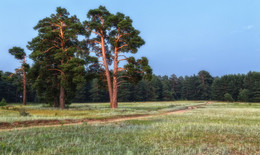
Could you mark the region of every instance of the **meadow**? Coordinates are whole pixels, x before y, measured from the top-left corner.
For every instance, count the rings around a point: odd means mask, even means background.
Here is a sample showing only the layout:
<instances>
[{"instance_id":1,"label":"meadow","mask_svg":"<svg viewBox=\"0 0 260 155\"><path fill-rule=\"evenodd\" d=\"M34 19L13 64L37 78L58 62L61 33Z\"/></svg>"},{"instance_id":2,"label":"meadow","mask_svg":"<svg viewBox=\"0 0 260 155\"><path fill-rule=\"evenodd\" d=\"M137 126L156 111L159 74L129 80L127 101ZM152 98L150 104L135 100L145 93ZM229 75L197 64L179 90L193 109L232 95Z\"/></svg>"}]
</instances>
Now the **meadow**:
<instances>
[{"instance_id":1,"label":"meadow","mask_svg":"<svg viewBox=\"0 0 260 155\"><path fill-rule=\"evenodd\" d=\"M68 109L62 110L56 108L50 107L45 104L30 104L26 106L23 106L19 104L8 104L9 108L0 108L0 122L14 122L19 121L42 120L51 120L56 119L60 120L69 119L101 119L118 117L127 116L132 116L150 114L156 114L168 111L183 109L189 106L197 105L205 103L205 101L179 101L177 102L133 102L119 103L119 108L115 109L110 109L109 103L74 103L70 105ZM30 116L24 116L20 114L21 110L25 111Z\"/></svg>"},{"instance_id":2,"label":"meadow","mask_svg":"<svg viewBox=\"0 0 260 155\"><path fill-rule=\"evenodd\" d=\"M130 120L122 122L90 125L86 123L80 125L29 129L0 132L0 154L96 154L260 154L260 103L254 103L250 104L244 103L231 103L217 102L212 104L208 105L182 113L172 115L158 116L141 120ZM71 106L77 109L71 110L60 111L60 113L72 111L85 107L86 112L91 107L95 110L107 110L109 116L124 115L123 109L129 114L150 113L148 112L157 113L184 107L186 106L200 104L193 102L154 102L152 103L131 103L119 104L122 109L114 110L108 109L107 104L91 104L86 107L82 103ZM31 110L44 109L51 112L50 108L27 106L30 113L34 114ZM106 115L101 112L97 112L97 114L91 114L92 117L105 117ZM74 117L70 112L68 117Z\"/></svg>"}]
</instances>

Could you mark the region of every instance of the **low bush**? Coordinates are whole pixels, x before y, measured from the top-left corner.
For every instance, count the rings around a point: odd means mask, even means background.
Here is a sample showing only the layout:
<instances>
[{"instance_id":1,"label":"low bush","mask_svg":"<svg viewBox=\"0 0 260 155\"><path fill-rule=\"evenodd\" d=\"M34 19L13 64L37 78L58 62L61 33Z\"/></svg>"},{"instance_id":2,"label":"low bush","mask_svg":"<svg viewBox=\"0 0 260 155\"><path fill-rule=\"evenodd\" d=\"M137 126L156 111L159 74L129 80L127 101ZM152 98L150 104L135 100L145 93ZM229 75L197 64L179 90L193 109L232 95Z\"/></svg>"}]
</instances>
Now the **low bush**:
<instances>
[{"instance_id":1,"label":"low bush","mask_svg":"<svg viewBox=\"0 0 260 155\"><path fill-rule=\"evenodd\" d=\"M1 108L2 107L7 105L5 104L7 104L5 99L3 97L0 103Z\"/></svg>"},{"instance_id":2,"label":"low bush","mask_svg":"<svg viewBox=\"0 0 260 155\"><path fill-rule=\"evenodd\" d=\"M224 100L229 102L233 102L234 100L232 96L230 95L232 94L226 93L224 96Z\"/></svg>"},{"instance_id":3,"label":"low bush","mask_svg":"<svg viewBox=\"0 0 260 155\"><path fill-rule=\"evenodd\" d=\"M30 116L30 115L26 110L22 108L23 109L19 109L18 111L21 117L22 116Z\"/></svg>"}]
</instances>

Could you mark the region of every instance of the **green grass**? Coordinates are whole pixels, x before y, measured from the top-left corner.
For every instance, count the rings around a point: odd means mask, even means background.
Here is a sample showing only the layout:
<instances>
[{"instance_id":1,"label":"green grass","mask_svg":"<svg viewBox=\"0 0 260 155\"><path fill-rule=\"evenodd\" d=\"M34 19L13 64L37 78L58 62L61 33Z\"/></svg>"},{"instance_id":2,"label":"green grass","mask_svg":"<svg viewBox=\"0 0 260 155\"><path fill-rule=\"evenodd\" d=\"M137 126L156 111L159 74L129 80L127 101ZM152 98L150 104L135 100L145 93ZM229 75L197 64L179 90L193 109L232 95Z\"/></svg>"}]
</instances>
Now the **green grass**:
<instances>
[{"instance_id":1,"label":"green grass","mask_svg":"<svg viewBox=\"0 0 260 155\"><path fill-rule=\"evenodd\" d=\"M18 111L10 110L0 109L0 122L13 122L17 121L40 120L48 120L57 119L61 120L68 119L81 119L85 118L90 119L99 119L117 117L128 115L133 115L152 114L161 113L167 111L175 110L180 109L184 107L205 103L201 101L194 102L190 101L180 101L176 102L151 102L123 103L119 103L119 109L110 109L109 103L86 103L88 104L76 103L72 104L69 109L61 110L45 106L47 105L35 104L30 104L26 106L22 106L15 104L10 105L18 109L23 108L31 115L25 117L21 117Z\"/></svg>"},{"instance_id":2,"label":"green grass","mask_svg":"<svg viewBox=\"0 0 260 155\"><path fill-rule=\"evenodd\" d=\"M29 129L17 131L5 132L0 132L0 154L260 154L260 104L255 104L251 105L240 103L216 103L205 107L193 110L186 113L167 116L154 117L148 120L131 120L119 123L114 123L99 125L90 125L68 126L45 128Z\"/></svg>"}]
</instances>

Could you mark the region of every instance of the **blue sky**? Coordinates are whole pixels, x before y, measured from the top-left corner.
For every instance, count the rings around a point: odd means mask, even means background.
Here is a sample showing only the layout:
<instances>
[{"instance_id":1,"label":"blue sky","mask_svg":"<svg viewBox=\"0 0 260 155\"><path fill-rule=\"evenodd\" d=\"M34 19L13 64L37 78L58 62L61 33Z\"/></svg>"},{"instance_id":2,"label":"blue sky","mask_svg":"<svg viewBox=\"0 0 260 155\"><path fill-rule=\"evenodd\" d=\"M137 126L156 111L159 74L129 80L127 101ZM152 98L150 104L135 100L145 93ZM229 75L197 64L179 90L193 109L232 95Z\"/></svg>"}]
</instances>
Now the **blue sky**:
<instances>
[{"instance_id":1,"label":"blue sky","mask_svg":"<svg viewBox=\"0 0 260 155\"><path fill-rule=\"evenodd\" d=\"M174 0L165 0L161 1L153 0L58 0L0 0L0 51L1 55L0 60L0 70L13 72L19 65L19 61L15 60L13 56L8 53L8 49L14 46L20 46L26 49L27 54L31 54L26 48L26 43L38 34L33 28L39 20L52 14L58 6L64 7L72 14L76 14L82 21L86 19L87 10L96 8L100 5L104 5L111 13L121 12L129 16L133 19L135 27L139 30L146 43L139 51L136 57L147 56L156 75L170 75L174 73L178 76L197 74L201 70L206 70L215 76L220 76L225 74L246 73L249 71L260 71L260 15L260 0Z\"/></svg>"}]
</instances>

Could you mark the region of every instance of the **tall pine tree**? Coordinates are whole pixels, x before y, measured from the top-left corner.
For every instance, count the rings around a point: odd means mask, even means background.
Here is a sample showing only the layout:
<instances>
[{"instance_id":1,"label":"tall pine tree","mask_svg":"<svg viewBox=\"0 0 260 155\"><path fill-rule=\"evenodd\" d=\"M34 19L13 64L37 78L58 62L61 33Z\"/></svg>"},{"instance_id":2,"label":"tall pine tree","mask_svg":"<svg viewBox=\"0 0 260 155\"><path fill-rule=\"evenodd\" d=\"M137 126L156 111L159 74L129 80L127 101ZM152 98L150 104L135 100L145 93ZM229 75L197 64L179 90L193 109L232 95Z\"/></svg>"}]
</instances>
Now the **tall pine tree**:
<instances>
[{"instance_id":1,"label":"tall pine tree","mask_svg":"<svg viewBox=\"0 0 260 155\"><path fill-rule=\"evenodd\" d=\"M33 39L29 44L28 47L33 53L29 56L33 59L34 63L33 69L31 74L36 78L34 81L36 87L39 93L43 93L45 99L49 98L49 100L53 100L55 106L55 104L59 103L61 109L65 109L65 103L70 103L74 97L76 90L77 85L84 80L84 67L85 61L79 57L83 54L88 54L81 44L78 38L79 35L84 34L84 30L82 25L79 20L76 16L70 16L69 12L66 9L58 7L56 13L39 21L37 25L33 28L38 31L38 36Z\"/></svg>"}]
</instances>

